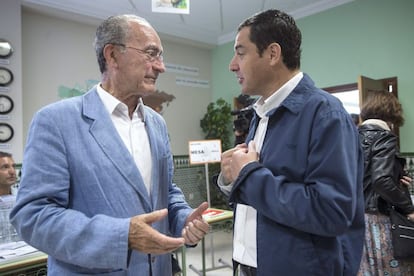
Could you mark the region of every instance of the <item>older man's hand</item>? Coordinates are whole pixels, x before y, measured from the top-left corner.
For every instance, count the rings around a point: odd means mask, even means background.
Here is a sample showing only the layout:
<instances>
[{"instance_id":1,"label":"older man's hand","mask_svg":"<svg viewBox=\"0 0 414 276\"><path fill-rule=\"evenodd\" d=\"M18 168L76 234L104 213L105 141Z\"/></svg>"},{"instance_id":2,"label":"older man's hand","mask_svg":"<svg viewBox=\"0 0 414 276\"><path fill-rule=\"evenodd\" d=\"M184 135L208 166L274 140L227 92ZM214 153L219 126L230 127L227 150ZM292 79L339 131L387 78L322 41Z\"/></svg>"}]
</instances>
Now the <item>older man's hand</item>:
<instances>
[{"instance_id":1,"label":"older man's hand","mask_svg":"<svg viewBox=\"0 0 414 276\"><path fill-rule=\"evenodd\" d=\"M159 232L150 225L157 221L164 219L168 213L167 209L161 209L153 212L132 217L130 223L129 237L128 238L130 248L142 252L152 254L163 254L174 251L184 245L185 239L181 237L177 238L170 237Z\"/></svg>"},{"instance_id":2,"label":"older man's hand","mask_svg":"<svg viewBox=\"0 0 414 276\"><path fill-rule=\"evenodd\" d=\"M182 236L185 240L185 244L190 245L195 245L208 233L209 229L209 225L202 217L203 212L209 207L207 202L203 202L203 203L189 215L186 221L186 225L182 231Z\"/></svg>"}]
</instances>

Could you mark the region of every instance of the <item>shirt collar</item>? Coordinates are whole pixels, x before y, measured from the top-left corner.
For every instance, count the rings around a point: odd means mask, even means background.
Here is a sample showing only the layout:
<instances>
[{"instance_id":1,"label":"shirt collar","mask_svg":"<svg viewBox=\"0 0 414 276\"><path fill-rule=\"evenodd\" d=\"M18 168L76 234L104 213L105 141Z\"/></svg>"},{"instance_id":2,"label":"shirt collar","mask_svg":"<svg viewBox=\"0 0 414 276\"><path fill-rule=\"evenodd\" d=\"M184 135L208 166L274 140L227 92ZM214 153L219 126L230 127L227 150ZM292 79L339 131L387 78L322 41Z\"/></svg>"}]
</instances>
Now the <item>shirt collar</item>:
<instances>
[{"instance_id":1,"label":"shirt collar","mask_svg":"<svg viewBox=\"0 0 414 276\"><path fill-rule=\"evenodd\" d=\"M261 118L265 117L268 112L273 109L279 106L283 101L293 90L296 87L303 77L303 73L299 72L292 78L265 100L261 97L257 100L253 107L259 117Z\"/></svg>"},{"instance_id":2,"label":"shirt collar","mask_svg":"<svg viewBox=\"0 0 414 276\"><path fill-rule=\"evenodd\" d=\"M96 88L99 96L104 104L105 107L109 114L114 114L117 110L122 113L124 114L128 114L128 107L123 103L113 96L108 92L102 88L101 83L98 83ZM133 112L137 112L138 117L144 122L145 122L145 112L144 105L141 97L139 100L136 108Z\"/></svg>"}]
</instances>

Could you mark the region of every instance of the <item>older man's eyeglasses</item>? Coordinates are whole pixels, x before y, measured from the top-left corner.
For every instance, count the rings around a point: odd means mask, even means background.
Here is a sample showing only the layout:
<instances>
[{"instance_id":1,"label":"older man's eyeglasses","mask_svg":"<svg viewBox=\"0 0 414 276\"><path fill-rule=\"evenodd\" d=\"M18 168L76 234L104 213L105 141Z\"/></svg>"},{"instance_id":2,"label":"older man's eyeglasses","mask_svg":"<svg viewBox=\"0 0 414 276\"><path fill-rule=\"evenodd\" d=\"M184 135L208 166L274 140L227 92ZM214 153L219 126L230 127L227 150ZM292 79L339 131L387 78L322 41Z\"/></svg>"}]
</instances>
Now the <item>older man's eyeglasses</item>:
<instances>
[{"instance_id":1,"label":"older man's eyeglasses","mask_svg":"<svg viewBox=\"0 0 414 276\"><path fill-rule=\"evenodd\" d=\"M151 48L144 50L123 44L115 44L122 47L132 49L138 52L139 53L146 55L147 58L149 62L153 63L154 62L163 62L163 60L162 51L158 51L157 49L153 49Z\"/></svg>"}]
</instances>

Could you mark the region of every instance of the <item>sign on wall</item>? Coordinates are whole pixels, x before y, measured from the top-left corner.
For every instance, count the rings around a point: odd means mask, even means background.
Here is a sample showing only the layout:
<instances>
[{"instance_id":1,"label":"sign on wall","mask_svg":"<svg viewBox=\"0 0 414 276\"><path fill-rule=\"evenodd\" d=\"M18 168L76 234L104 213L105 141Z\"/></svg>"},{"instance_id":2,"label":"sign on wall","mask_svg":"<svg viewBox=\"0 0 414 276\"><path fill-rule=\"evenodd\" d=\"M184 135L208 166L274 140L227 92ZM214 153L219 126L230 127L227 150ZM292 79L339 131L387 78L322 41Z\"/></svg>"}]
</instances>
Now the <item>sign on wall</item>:
<instances>
[{"instance_id":1,"label":"sign on wall","mask_svg":"<svg viewBox=\"0 0 414 276\"><path fill-rule=\"evenodd\" d=\"M166 13L185 14L189 14L190 0L152 0L152 11L155 12Z\"/></svg>"}]
</instances>

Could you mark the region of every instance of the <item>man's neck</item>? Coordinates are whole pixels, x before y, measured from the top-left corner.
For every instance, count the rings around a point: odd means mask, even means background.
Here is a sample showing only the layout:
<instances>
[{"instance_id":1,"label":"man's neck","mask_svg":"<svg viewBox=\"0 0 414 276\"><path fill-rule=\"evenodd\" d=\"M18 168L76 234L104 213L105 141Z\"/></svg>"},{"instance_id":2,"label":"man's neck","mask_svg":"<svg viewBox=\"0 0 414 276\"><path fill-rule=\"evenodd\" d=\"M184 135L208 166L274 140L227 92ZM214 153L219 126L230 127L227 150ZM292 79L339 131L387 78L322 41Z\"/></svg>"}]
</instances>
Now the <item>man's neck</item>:
<instances>
[{"instance_id":1,"label":"man's neck","mask_svg":"<svg viewBox=\"0 0 414 276\"><path fill-rule=\"evenodd\" d=\"M0 190L0 196L5 195L10 195L11 193L11 188L8 187L6 188L1 187Z\"/></svg>"}]
</instances>

